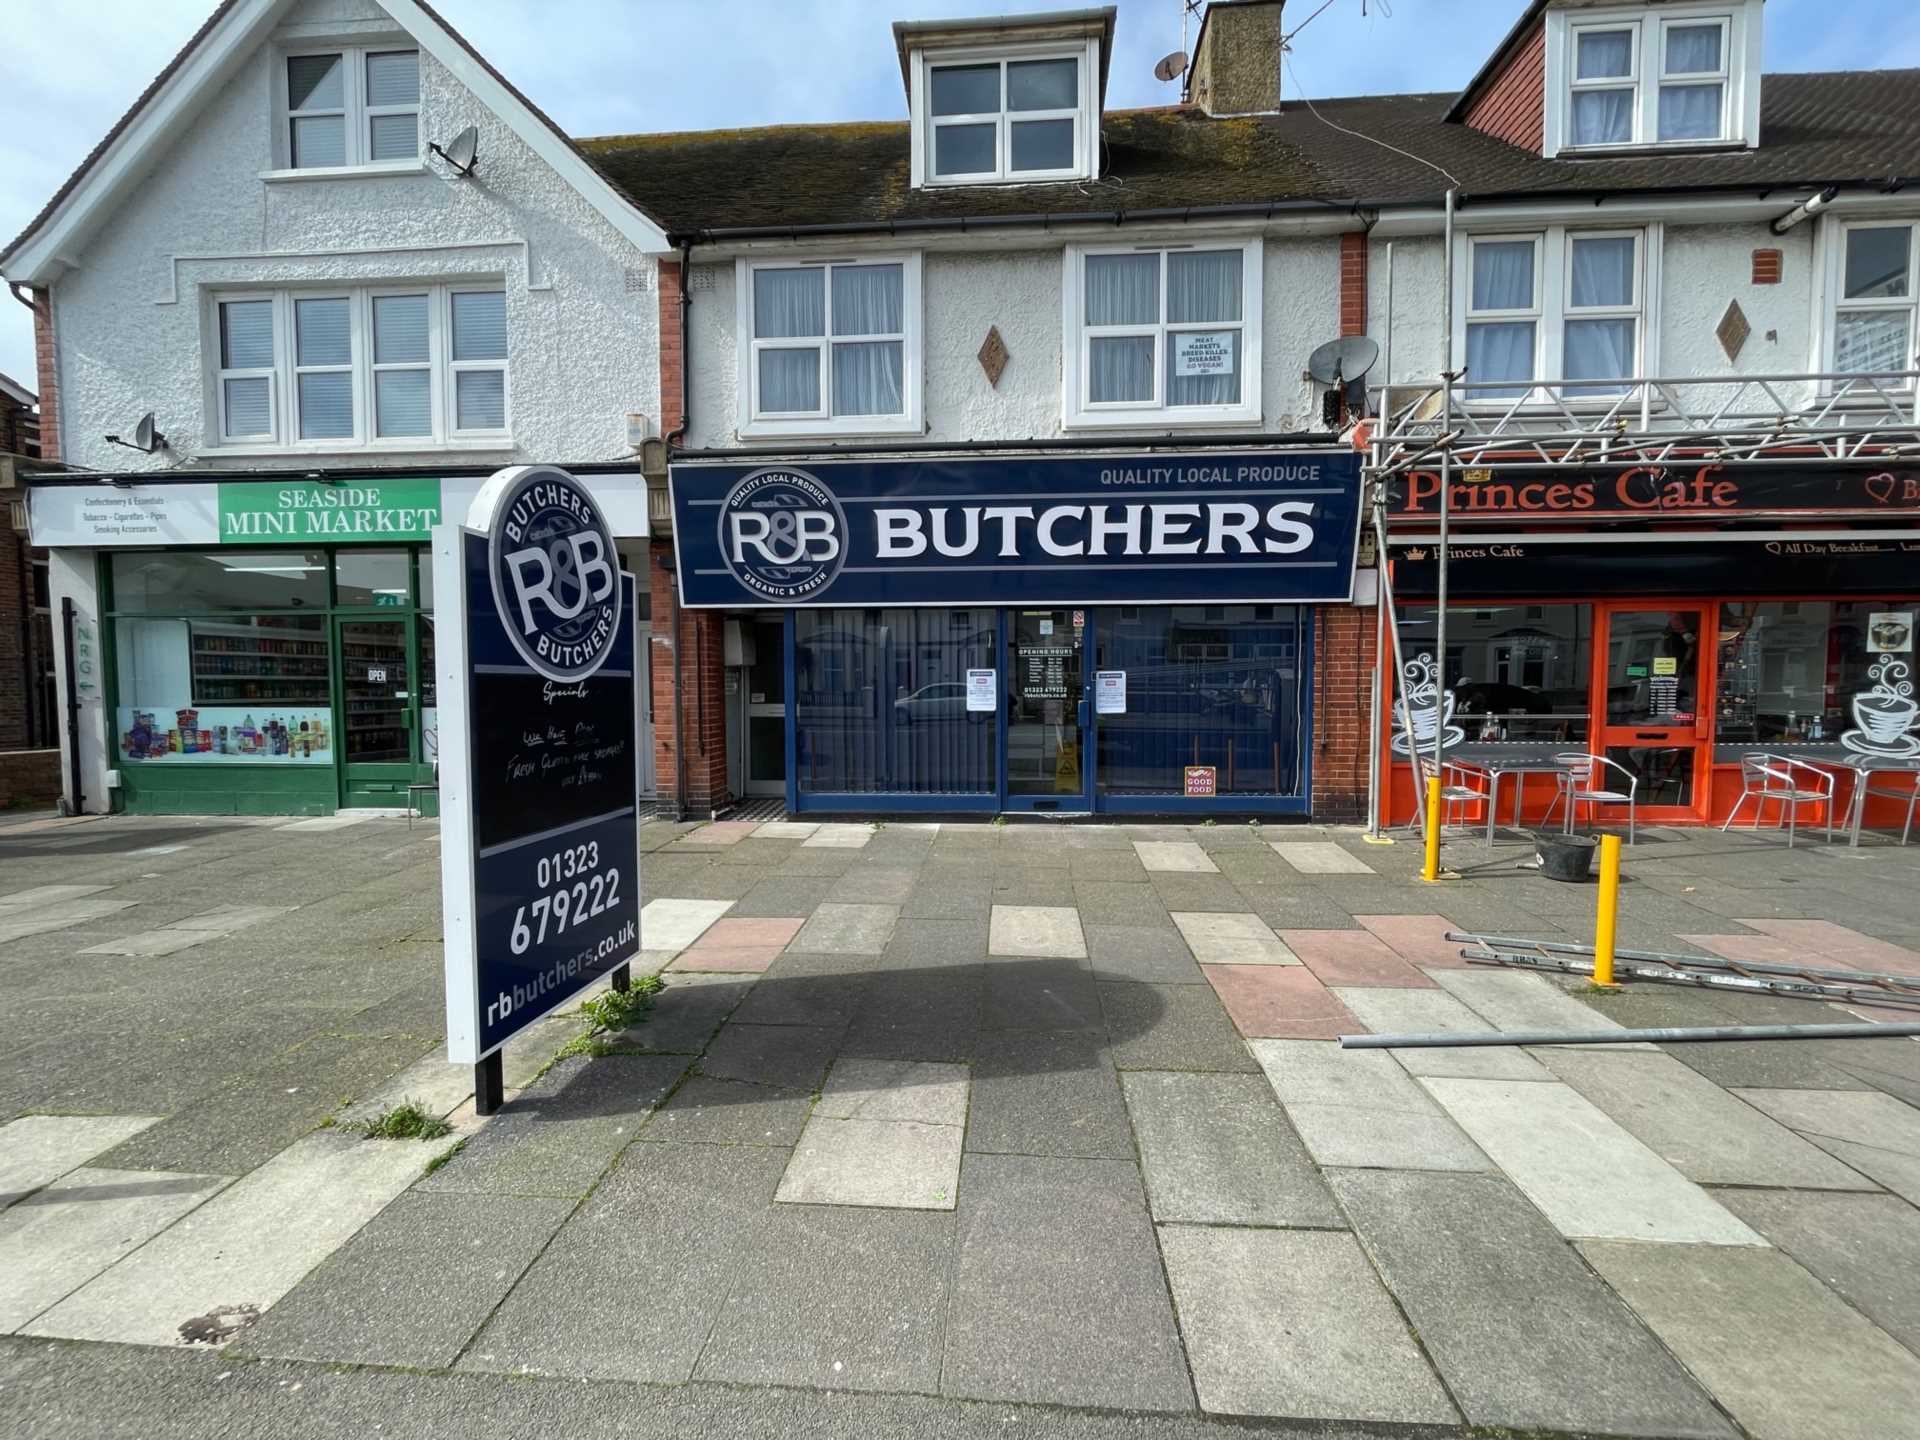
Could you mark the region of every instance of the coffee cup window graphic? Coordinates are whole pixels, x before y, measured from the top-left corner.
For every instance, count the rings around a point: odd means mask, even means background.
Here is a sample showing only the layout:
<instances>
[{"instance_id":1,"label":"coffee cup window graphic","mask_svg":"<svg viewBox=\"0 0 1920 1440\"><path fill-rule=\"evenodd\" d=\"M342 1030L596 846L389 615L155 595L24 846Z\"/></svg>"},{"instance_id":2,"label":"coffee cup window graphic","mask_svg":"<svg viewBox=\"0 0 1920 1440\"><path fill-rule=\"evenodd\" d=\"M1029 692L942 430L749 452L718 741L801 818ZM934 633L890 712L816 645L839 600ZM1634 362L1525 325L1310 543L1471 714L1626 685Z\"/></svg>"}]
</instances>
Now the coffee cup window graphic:
<instances>
[{"instance_id":1,"label":"coffee cup window graphic","mask_svg":"<svg viewBox=\"0 0 1920 1440\"><path fill-rule=\"evenodd\" d=\"M489 571L495 602L512 645L529 666L548 679L566 682L582 681L599 670L613 647L618 631L620 589L610 528L590 494L568 474L539 466L517 479L500 503L490 537Z\"/></svg>"},{"instance_id":2,"label":"coffee cup window graphic","mask_svg":"<svg viewBox=\"0 0 1920 1440\"><path fill-rule=\"evenodd\" d=\"M1874 686L1855 695L1850 704L1857 727L1842 734L1841 745L1859 755L1904 759L1920 754L1920 736L1912 732L1920 711L1907 662L1889 657L1877 661L1867 672Z\"/></svg>"},{"instance_id":3,"label":"coffee cup window graphic","mask_svg":"<svg viewBox=\"0 0 1920 1440\"><path fill-rule=\"evenodd\" d=\"M824 483L808 472L788 467L770 467L744 476L727 495L720 508L718 543L728 569L742 586L765 599L795 604L819 594L836 578L845 560L847 524L838 500Z\"/></svg>"},{"instance_id":4,"label":"coffee cup window graphic","mask_svg":"<svg viewBox=\"0 0 1920 1440\"><path fill-rule=\"evenodd\" d=\"M1406 663L1402 670L1402 694L1393 704L1395 732L1390 745L1397 754L1408 754L1411 743L1424 749L1431 747L1437 733L1446 748L1464 740L1465 730L1452 724L1456 700L1454 692L1441 693L1438 682L1438 666L1429 653L1422 653Z\"/></svg>"}]
</instances>

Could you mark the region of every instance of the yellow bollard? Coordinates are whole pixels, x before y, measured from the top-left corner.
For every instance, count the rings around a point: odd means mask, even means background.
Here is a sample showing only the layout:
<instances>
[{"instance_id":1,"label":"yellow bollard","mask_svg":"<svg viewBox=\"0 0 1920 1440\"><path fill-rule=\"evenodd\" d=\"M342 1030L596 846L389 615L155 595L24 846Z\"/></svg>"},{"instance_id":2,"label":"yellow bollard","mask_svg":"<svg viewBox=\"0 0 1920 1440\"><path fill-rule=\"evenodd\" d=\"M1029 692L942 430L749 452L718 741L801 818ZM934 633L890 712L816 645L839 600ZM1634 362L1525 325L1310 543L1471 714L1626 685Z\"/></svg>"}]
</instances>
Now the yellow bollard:
<instances>
[{"instance_id":1,"label":"yellow bollard","mask_svg":"<svg viewBox=\"0 0 1920 1440\"><path fill-rule=\"evenodd\" d=\"M1621 841L1619 835L1602 835L1600 842L1600 874L1597 906L1593 984L1599 987L1615 988L1617 983L1614 979L1614 959Z\"/></svg>"},{"instance_id":2,"label":"yellow bollard","mask_svg":"<svg viewBox=\"0 0 1920 1440\"><path fill-rule=\"evenodd\" d=\"M1426 882L1438 882L1440 875L1441 780L1430 776L1427 781L1424 863L1420 878Z\"/></svg>"}]
</instances>

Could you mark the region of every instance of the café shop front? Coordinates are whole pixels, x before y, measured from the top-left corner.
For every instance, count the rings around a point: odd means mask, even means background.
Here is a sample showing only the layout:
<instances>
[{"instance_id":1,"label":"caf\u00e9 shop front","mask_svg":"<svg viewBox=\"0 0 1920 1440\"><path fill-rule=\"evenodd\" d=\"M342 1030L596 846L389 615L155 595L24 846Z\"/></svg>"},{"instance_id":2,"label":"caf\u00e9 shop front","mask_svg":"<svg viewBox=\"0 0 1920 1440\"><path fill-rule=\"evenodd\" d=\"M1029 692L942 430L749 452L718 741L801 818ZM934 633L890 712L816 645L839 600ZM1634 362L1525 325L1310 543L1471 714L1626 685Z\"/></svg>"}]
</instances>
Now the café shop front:
<instances>
[{"instance_id":1,"label":"caf\u00e9 shop front","mask_svg":"<svg viewBox=\"0 0 1920 1440\"><path fill-rule=\"evenodd\" d=\"M66 754L79 757L84 808L147 813L329 814L341 809L419 807L432 812L438 737L431 533L445 510L459 515L485 477L358 472L329 478L37 479L28 494L32 539L53 550L55 587L74 603L68 651L78 732ZM645 500L640 476L607 474L587 478L619 532L645 544Z\"/></svg>"},{"instance_id":2,"label":"caf\u00e9 shop front","mask_svg":"<svg viewBox=\"0 0 1920 1440\"><path fill-rule=\"evenodd\" d=\"M1477 748L1530 743L1613 758L1638 778L1638 820L1649 823L1720 824L1742 792L1741 756L1767 750L1841 754L1880 694L1914 681L1916 620L1920 620L1920 467L1787 461L1727 465L1681 461L1662 466L1570 467L1495 466L1457 472L1451 494L1444 702L1434 711L1439 474L1424 470L1396 477L1389 501L1391 573L1405 674L1393 686L1391 649L1382 663L1400 704L1412 694L1424 753L1437 724L1448 753L1471 763ZM1381 734L1389 822L1414 818L1414 777L1396 707ZM1536 776L1524 793L1522 820L1537 823L1554 798L1551 778ZM1909 731L1880 747L1903 754L1920 752L1920 737ZM1511 817L1512 781L1501 797L1501 824ZM1869 825L1888 815L1869 807Z\"/></svg>"},{"instance_id":3,"label":"caf\u00e9 shop front","mask_svg":"<svg viewBox=\"0 0 1920 1440\"><path fill-rule=\"evenodd\" d=\"M1308 813L1312 802L1313 661L1319 607L1349 605L1353 593L1360 476L1354 452L1255 451L826 460L696 459L671 466L678 600L684 606L725 613L735 655L747 792L782 794L790 813Z\"/></svg>"}]
</instances>

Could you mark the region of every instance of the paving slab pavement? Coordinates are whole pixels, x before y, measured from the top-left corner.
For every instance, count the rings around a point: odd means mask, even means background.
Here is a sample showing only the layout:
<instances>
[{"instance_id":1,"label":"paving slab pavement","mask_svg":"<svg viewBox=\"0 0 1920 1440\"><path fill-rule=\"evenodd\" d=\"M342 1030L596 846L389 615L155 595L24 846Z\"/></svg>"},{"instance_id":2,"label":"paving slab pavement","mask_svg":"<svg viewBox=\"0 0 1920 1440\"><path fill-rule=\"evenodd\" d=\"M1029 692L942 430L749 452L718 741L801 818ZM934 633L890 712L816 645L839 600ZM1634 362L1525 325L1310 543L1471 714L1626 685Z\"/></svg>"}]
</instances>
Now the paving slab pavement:
<instances>
[{"instance_id":1,"label":"paving slab pavement","mask_svg":"<svg viewBox=\"0 0 1920 1440\"><path fill-rule=\"evenodd\" d=\"M1346 929L1322 930L1285 929L1278 932L1279 938L1324 984L1333 987L1429 988L1436 982L1369 932Z\"/></svg>"},{"instance_id":2,"label":"paving slab pavement","mask_svg":"<svg viewBox=\"0 0 1920 1440\"><path fill-rule=\"evenodd\" d=\"M439 1369L450 1365L576 1207L573 1197L437 1193L415 1190L402 1195L310 1273L241 1337L237 1349L248 1355L327 1362Z\"/></svg>"},{"instance_id":3,"label":"paving slab pavement","mask_svg":"<svg viewBox=\"0 0 1920 1440\"><path fill-rule=\"evenodd\" d=\"M1205 965L1203 972L1242 1035L1252 1038L1330 1039L1365 1029L1347 1008L1310 970L1300 966L1248 965Z\"/></svg>"},{"instance_id":4,"label":"paving slab pavement","mask_svg":"<svg viewBox=\"0 0 1920 1440\"><path fill-rule=\"evenodd\" d=\"M553 1239L462 1355L457 1369L680 1384L688 1380L757 1234L773 1213L770 1202L786 1158L785 1150L708 1144L650 1144L631 1151ZM618 1276L619 1292L644 1299L644 1303L583 1306L608 1293L609 1276Z\"/></svg>"},{"instance_id":5,"label":"paving slab pavement","mask_svg":"<svg viewBox=\"0 0 1920 1440\"><path fill-rule=\"evenodd\" d=\"M1766 1241L1576 1091L1561 1083L1430 1077L1420 1082L1470 1137L1566 1237L1764 1246Z\"/></svg>"},{"instance_id":6,"label":"paving slab pavement","mask_svg":"<svg viewBox=\"0 0 1920 1440\"><path fill-rule=\"evenodd\" d=\"M1414 989L1333 986L1332 994L1349 1010L1364 1029L1375 1034L1411 1034L1481 1032L1487 1028L1485 1020L1441 988ZM1388 1051L1402 1068L1413 1075L1519 1080L1550 1080L1556 1077L1538 1059L1519 1047L1409 1047Z\"/></svg>"},{"instance_id":7,"label":"paving slab pavement","mask_svg":"<svg viewBox=\"0 0 1920 1440\"><path fill-rule=\"evenodd\" d=\"M1244 1040L1213 990L1206 986L1121 983L1098 986L1099 1004L1104 1014L1113 1062L1123 1070L1138 1069L1255 1072L1259 1069L1248 1053Z\"/></svg>"},{"instance_id":8,"label":"paving slab pavement","mask_svg":"<svg viewBox=\"0 0 1920 1440\"><path fill-rule=\"evenodd\" d=\"M1496 1175L1456 1175L1369 1169L1330 1171L1328 1178L1361 1240L1470 1424L1519 1430L1730 1440L1735 1433L1701 1389L1638 1320L1592 1273L1510 1182Z\"/></svg>"},{"instance_id":9,"label":"paving slab pavement","mask_svg":"<svg viewBox=\"0 0 1920 1440\"><path fill-rule=\"evenodd\" d=\"M1589 1262L1756 1440L1885 1440L1920 1412L1920 1360L1848 1306L1791 1258L1777 1251L1705 1246L1586 1242L1579 1247Z\"/></svg>"},{"instance_id":10,"label":"paving slab pavement","mask_svg":"<svg viewBox=\"0 0 1920 1440\"><path fill-rule=\"evenodd\" d=\"M1911 1350L1920 1350L1920 1211L1893 1195L1726 1188L1715 1193L1720 1202L1794 1259L1834 1292Z\"/></svg>"},{"instance_id":11,"label":"paving slab pavement","mask_svg":"<svg viewBox=\"0 0 1920 1440\"><path fill-rule=\"evenodd\" d=\"M56 1115L26 1115L0 1126L0 1209L9 1206L160 1121L158 1116L106 1115L82 1116Z\"/></svg>"},{"instance_id":12,"label":"paving slab pavement","mask_svg":"<svg viewBox=\"0 0 1920 1440\"><path fill-rule=\"evenodd\" d=\"M1374 868L1335 842L1271 841L1271 848L1298 872L1309 875L1374 874Z\"/></svg>"},{"instance_id":13,"label":"paving slab pavement","mask_svg":"<svg viewBox=\"0 0 1920 1440\"><path fill-rule=\"evenodd\" d=\"M1134 841L1133 848L1142 866L1150 872L1218 874L1219 868L1211 857L1197 843L1181 840L1162 841Z\"/></svg>"},{"instance_id":14,"label":"paving slab pavement","mask_svg":"<svg viewBox=\"0 0 1920 1440\"><path fill-rule=\"evenodd\" d=\"M1130 1071L1120 1080L1137 1140L1152 1215L1156 1222L1246 1226L1342 1227L1345 1223L1305 1148L1261 1076Z\"/></svg>"},{"instance_id":15,"label":"paving slab pavement","mask_svg":"<svg viewBox=\"0 0 1920 1440\"><path fill-rule=\"evenodd\" d=\"M828 901L817 906L790 943L792 952L876 956L884 954L895 923L899 916L899 906L890 904L858 904Z\"/></svg>"},{"instance_id":16,"label":"paving slab pavement","mask_svg":"<svg viewBox=\"0 0 1920 1440\"><path fill-rule=\"evenodd\" d=\"M1087 924L1084 929L1092 974L1099 981L1203 985L1207 980L1177 931L1156 926Z\"/></svg>"},{"instance_id":17,"label":"paving slab pavement","mask_svg":"<svg viewBox=\"0 0 1920 1440\"><path fill-rule=\"evenodd\" d=\"M939 1390L954 1222L951 1214L799 1206L783 1208L757 1226L699 1359L695 1378L746 1385L803 1386L826 1390L907 1391L930 1394Z\"/></svg>"},{"instance_id":18,"label":"paving slab pavement","mask_svg":"<svg viewBox=\"0 0 1920 1440\"><path fill-rule=\"evenodd\" d=\"M1876 1188L1871 1180L1826 1154L1753 1107L1665 1054L1620 1054L1544 1046L1537 1052L1541 1063L1690 1180L1704 1184L1813 1189L1867 1190Z\"/></svg>"},{"instance_id":19,"label":"paving slab pavement","mask_svg":"<svg viewBox=\"0 0 1920 1440\"><path fill-rule=\"evenodd\" d=\"M942 1391L945 1396L1148 1411L1191 1411L1194 1399L1137 1171L1131 1160L968 1154L961 1181Z\"/></svg>"},{"instance_id":20,"label":"paving slab pavement","mask_svg":"<svg viewBox=\"0 0 1920 1440\"><path fill-rule=\"evenodd\" d=\"M1848 1165L1916 1205L1920 1205L1920 1112L1886 1094L1860 1091L1780 1090L1738 1089L1734 1093Z\"/></svg>"},{"instance_id":21,"label":"paving slab pavement","mask_svg":"<svg viewBox=\"0 0 1920 1440\"><path fill-rule=\"evenodd\" d=\"M437 1147L416 1141L373 1141L335 1132L316 1132L236 1182L21 1329L24 1334L154 1345L222 1344L244 1329L416 1179Z\"/></svg>"},{"instance_id":22,"label":"paving slab pavement","mask_svg":"<svg viewBox=\"0 0 1920 1440\"><path fill-rule=\"evenodd\" d=\"M992 909L988 953L998 956L1023 956L1086 959L1087 950L1079 913L1073 906L993 904Z\"/></svg>"},{"instance_id":23,"label":"paving slab pavement","mask_svg":"<svg viewBox=\"0 0 1920 1440\"><path fill-rule=\"evenodd\" d=\"M1502 1031L1593 1031L1625 1028L1604 1013L1561 990L1543 976L1512 971L1475 968L1458 970L1436 969L1432 976L1442 987L1487 1021L1487 1028ZM1633 1048L1648 1054L1654 1047L1638 1042L1630 1046L1609 1043L1605 1048L1610 1052Z\"/></svg>"},{"instance_id":24,"label":"paving slab pavement","mask_svg":"<svg viewBox=\"0 0 1920 1440\"><path fill-rule=\"evenodd\" d=\"M1491 1163L1425 1090L1396 1065L1386 1051L1342 1050L1329 1042L1308 1040L1251 1040L1249 1046L1296 1130L1320 1165L1470 1171L1489 1169Z\"/></svg>"},{"instance_id":25,"label":"paving slab pavement","mask_svg":"<svg viewBox=\"0 0 1920 1440\"><path fill-rule=\"evenodd\" d=\"M952 1210L956 1204L964 1131L960 1125L931 1124L915 1120L841 1118L815 1113L808 1118L774 1199L789 1204L860 1206L903 1209Z\"/></svg>"},{"instance_id":26,"label":"paving slab pavement","mask_svg":"<svg viewBox=\"0 0 1920 1440\"><path fill-rule=\"evenodd\" d=\"M82 1167L71 1171L0 1215L0 1334L19 1328L190 1212L230 1182L228 1177Z\"/></svg>"},{"instance_id":27,"label":"paving slab pavement","mask_svg":"<svg viewBox=\"0 0 1920 1440\"><path fill-rule=\"evenodd\" d=\"M1254 913L1173 911L1172 918L1195 958L1201 965L1300 965L1300 960L1278 934Z\"/></svg>"},{"instance_id":28,"label":"paving slab pavement","mask_svg":"<svg viewBox=\"0 0 1920 1440\"><path fill-rule=\"evenodd\" d=\"M977 1044L966 1151L1073 1157L1100 1157L1132 1160L1133 1140L1117 1078L1102 1035L1080 1030L1059 1032L1013 1031L983 1034Z\"/></svg>"},{"instance_id":29,"label":"paving slab pavement","mask_svg":"<svg viewBox=\"0 0 1920 1440\"><path fill-rule=\"evenodd\" d=\"M1162 1226L1160 1239L1201 1408L1224 1414L1409 1423L1454 1421L1457 1414L1356 1240L1344 1233Z\"/></svg>"}]
</instances>

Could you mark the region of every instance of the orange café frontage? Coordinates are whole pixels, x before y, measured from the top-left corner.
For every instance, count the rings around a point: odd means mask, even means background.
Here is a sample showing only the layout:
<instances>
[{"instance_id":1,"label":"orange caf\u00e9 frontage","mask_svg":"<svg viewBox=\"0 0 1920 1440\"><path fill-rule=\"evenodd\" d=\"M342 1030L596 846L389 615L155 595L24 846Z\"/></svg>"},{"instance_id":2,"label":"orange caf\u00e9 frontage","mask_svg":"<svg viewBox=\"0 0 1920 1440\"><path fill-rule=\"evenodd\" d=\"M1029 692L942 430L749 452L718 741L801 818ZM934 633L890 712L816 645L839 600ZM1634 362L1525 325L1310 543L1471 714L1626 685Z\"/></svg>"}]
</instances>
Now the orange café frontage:
<instances>
[{"instance_id":1,"label":"orange caf\u00e9 frontage","mask_svg":"<svg viewBox=\"0 0 1920 1440\"><path fill-rule=\"evenodd\" d=\"M1783 753L1838 765L1835 824L1846 822L1851 783L1844 766L1920 757L1916 638L1920 623L1920 466L1788 461L1727 464L1682 461L1613 467L1509 464L1455 471L1451 493L1444 693L1436 683L1439 473L1423 469L1396 476L1389 496L1391 577L1401 660L1384 646L1382 728L1383 822L1409 823L1416 810L1411 744L1430 757L1435 734L1472 789L1487 759L1575 752L1606 757L1633 779L1639 824L1722 824L1742 796L1744 756ZM1500 824L1540 825L1557 793L1553 774L1538 770L1504 777L1496 817ZM1864 824L1901 829L1906 801L1870 795ZM1581 808L1580 823L1625 824L1624 806ZM1484 826L1487 802L1462 802L1453 818ZM1825 804L1802 806L1799 826L1825 826ZM1781 821L1778 804L1769 804L1762 825ZM1750 799L1737 820L1754 819Z\"/></svg>"}]
</instances>

